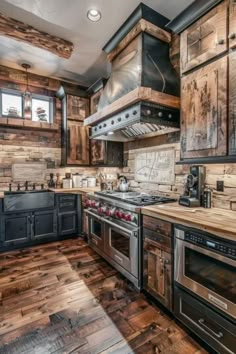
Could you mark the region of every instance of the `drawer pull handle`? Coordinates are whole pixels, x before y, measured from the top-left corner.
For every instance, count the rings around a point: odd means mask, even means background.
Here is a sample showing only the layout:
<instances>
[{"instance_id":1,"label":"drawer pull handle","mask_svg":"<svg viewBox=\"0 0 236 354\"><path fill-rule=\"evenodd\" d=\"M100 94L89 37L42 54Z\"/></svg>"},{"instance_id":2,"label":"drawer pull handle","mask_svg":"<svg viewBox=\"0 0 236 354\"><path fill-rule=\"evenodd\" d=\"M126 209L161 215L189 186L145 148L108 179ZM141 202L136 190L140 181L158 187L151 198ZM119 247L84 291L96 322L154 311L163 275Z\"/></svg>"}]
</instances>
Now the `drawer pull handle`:
<instances>
[{"instance_id":1,"label":"drawer pull handle","mask_svg":"<svg viewBox=\"0 0 236 354\"><path fill-rule=\"evenodd\" d=\"M123 259L120 257L116 255L114 257L121 263L123 263Z\"/></svg>"},{"instance_id":2,"label":"drawer pull handle","mask_svg":"<svg viewBox=\"0 0 236 354\"><path fill-rule=\"evenodd\" d=\"M215 336L215 337L220 339L221 338L223 337L223 333L221 332L216 333L205 324L205 320L202 318L198 320L198 323L210 333Z\"/></svg>"}]
</instances>

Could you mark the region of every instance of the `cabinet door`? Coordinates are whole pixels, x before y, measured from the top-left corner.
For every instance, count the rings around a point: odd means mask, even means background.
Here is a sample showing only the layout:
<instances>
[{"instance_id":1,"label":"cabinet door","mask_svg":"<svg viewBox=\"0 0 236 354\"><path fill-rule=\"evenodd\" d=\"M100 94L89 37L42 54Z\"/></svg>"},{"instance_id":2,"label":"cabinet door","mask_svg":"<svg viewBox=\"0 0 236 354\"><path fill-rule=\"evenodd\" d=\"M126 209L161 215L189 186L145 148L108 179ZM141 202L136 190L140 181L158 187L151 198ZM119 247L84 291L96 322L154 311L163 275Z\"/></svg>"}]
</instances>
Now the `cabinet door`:
<instances>
[{"instance_id":1,"label":"cabinet door","mask_svg":"<svg viewBox=\"0 0 236 354\"><path fill-rule=\"evenodd\" d=\"M56 211L52 210L47 210L45 211L36 212L33 214L32 231L32 239L38 239L56 237L57 235L57 224Z\"/></svg>"},{"instance_id":2,"label":"cabinet door","mask_svg":"<svg viewBox=\"0 0 236 354\"><path fill-rule=\"evenodd\" d=\"M148 239L145 239L144 244L144 288L165 306L170 310L172 310L172 283L171 260L171 254L162 250L156 243Z\"/></svg>"},{"instance_id":3,"label":"cabinet door","mask_svg":"<svg viewBox=\"0 0 236 354\"><path fill-rule=\"evenodd\" d=\"M67 164L78 165L89 165L90 159L89 152L90 148L89 133L89 128L84 126L79 123L68 121L67 154Z\"/></svg>"},{"instance_id":4,"label":"cabinet door","mask_svg":"<svg viewBox=\"0 0 236 354\"><path fill-rule=\"evenodd\" d=\"M229 56L229 155L236 155L236 52L232 52Z\"/></svg>"},{"instance_id":5,"label":"cabinet door","mask_svg":"<svg viewBox=\"0 0 236 354\"><path fill-rule=\"evenodd\" d=\"M101 95L103 90L100 90L94 94L90 97L90 113L91 115L97 112L97 109L100 98Z\"/></svg>"},{"instance_id":6,"label":"cabinet door","mask_svg":"<svg viewBox=\"0 0 236 354\"><path fill-rule=\"evenodd\" d=\"M236 45L236 0L230 0L229 11L229 46L230 48L234 48Z\"/></svg>"},{"instance_id":7,"label":"cabinet door","mask_svg":"<svg viewBox=\"0 0 236 354\"><path fill-rule=\"evenodd\" d=\"M123 143L121 142L116 142L108 141L106 147L106 165L110 166L111 167L122 167L123 165Z\"/></svg>"},{"instance_id":8,"label":"cabinet door","mask_svg":"<svg viewBox=\"0 0 236 354\"><path fill-rule=\"evenodd\" d=\"M6 215L1 217L1 235L0 244L4 247L12 245L18 245L16 244L26 243L30 241L30 237L31 229L30 227L31 223L31 215L28 213L20 213L18 214Z\"/></svg>"},{"instance_id":9,"label":"cabinet door","mask_svg":"<svg viewBox=\"0 0 236 354\"><path fill-rule=\"evenodd\" d=\"M181 158L192 158L214 156L222 156L226 155L227 149L227 68L228 57L224 57L184 77L181 82L182 87L181 100L182 104L181 111Z\"/></svg>"},{"instance_id":10,"label":"cabinet door","mask_svg":"<svg viewBox=\"0 0 236 354\"><path fill-rule=\"evenodd\" d=\"M226 0L221 3L183 32L181 35L181 72L184 73L189 70L193 68L222 53L227 50L228 46L227 41L227 2Z\"/></svg>"},{"instance_id":11,"label":"cabinet door","mask_svg":"<svg viewBox=\"0 0 236 354\"><path fill-rule=\"evenodd\" d=\"M82 121L88 116L89 116L89 99L71 95L67 95L67 119Z\"/></svg>"},{"instance_id":12,"label":"cabinet door","mask_svg":"<svg viewBox=\"0 0 236 354\"><path fill-rule=\"evenodd\" d=\"M104 165L105 163L105 153L106 155L105 148L105 141L101 140L91 140L91 164L94 165Z\"/></svg>"},{"instance_id":13,"label":"cabinet door","mask_svg":"<svg viewBox=\"0 0 236 354\"><path fill-rule=\"evenodd\" d=\"M66 212L68 213L59 214L58 217L58 228L59 228L58 232L60 236L67 235L72 235L76 233L77 231L77 216L76 212Z\"/></svg>"}]
</instances>

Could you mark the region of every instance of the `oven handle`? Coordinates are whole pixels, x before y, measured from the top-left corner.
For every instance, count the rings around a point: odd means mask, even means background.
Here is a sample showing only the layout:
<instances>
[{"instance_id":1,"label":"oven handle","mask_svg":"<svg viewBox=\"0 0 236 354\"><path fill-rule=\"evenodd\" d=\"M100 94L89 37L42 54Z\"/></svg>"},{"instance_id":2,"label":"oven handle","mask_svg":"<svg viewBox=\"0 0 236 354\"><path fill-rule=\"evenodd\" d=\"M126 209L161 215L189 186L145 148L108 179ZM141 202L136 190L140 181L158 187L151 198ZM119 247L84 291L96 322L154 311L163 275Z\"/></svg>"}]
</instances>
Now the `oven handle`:
<instances>
[{"instance_id":1,"label":"oven handle","mask_svg":"<svg viewBox=\"0 0 236 354\"><path fill-rule=\"evenodd\" d=\"M201 317L198 321L199 324L211 334L215 336L215 337L219 339L223 337L223 333L221 332L215 333L217 332L215 332L205 324L205 320L202 318Z\"/></svg>"},{"instance_id":2,"label":"oven handle","mask_svg":"<svg viewBox=\"0 0 236 354\"><path fill-rule=\"evenodd\" d=\"M101 221L103 221L105 220L96 214L86 209L85 208L84 212L91 216L96 218L97 219Z\"/></svg>"},{"instance_id":3,"label":"oven handle","mask_svg":"<svg viewBox=\"0 0 236 354\"><path fill-rule=\"evenodd\" d=\"M134 230L129 230L109 220L105 219L104 218L104 222L120 230L126 232L124 233L129 233L131 235L134 233L132 232L138 231L138 228L132 229Z\"/></svg>"}]
</instances>

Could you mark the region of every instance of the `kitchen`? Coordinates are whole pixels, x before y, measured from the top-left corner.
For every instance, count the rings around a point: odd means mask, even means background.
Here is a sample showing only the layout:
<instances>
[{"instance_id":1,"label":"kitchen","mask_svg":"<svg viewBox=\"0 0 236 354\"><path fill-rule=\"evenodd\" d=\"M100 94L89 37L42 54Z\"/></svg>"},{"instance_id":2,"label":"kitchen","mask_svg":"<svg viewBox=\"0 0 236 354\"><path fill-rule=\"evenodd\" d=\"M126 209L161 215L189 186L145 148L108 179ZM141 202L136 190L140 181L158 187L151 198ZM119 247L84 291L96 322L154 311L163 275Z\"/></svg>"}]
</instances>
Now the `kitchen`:
<instances>
[{"instance_id":1,"label":"kitchen","mask_svg":"<svg viewBox=\"0 0 236 354\"><path fill-rule=\"evenodd\" d=\"M236 185L235 92L236 4L234 0L183 0L176 2L147 0L142 3L134 0L128 2L102 1L93 2L29 1L3 0L0 7L0 227L0 353L214 353L231 354L236 352L236 271Z\"/></svg>"}]
</instances>

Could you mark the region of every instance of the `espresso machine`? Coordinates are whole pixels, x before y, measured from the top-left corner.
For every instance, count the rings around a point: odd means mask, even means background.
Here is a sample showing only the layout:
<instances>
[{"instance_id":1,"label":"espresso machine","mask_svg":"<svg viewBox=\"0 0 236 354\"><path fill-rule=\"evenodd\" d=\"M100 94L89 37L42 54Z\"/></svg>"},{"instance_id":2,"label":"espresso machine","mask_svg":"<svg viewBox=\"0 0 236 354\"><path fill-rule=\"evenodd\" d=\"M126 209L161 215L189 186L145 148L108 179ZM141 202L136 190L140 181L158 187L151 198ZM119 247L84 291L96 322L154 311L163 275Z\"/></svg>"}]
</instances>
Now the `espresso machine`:
<instances>
[{"instance_id":1,"label":"espresso machine","mask_svg":"<svg viewBox=\"0 0 236 354\"><path fill-rule=\"evenodd\" d=\"M205 166L196 165L191 167L190 168L190 173L187 177L186 184L186 191L185 195L181 196L179 199L179 204L184 206L191 207L197 207L202 206L202 198L204 190L205 176Z\"/></svg>"}]
</instances>

